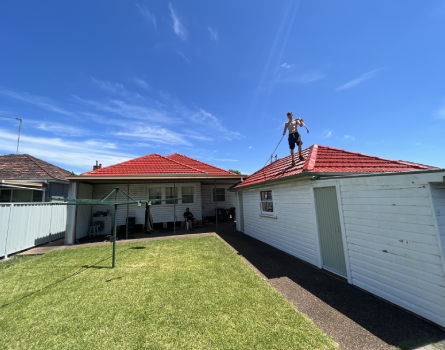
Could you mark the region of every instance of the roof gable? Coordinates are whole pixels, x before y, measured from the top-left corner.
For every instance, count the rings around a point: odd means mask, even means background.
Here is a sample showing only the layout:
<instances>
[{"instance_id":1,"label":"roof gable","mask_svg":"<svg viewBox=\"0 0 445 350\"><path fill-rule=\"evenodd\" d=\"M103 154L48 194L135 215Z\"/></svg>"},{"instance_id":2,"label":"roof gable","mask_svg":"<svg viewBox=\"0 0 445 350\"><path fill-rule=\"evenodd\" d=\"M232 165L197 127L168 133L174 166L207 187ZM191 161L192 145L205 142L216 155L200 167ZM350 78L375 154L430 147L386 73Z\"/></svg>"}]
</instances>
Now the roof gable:
<instances>
[{"instance_id":1,"label":"roof gable","mask_svg":"<svg viewBox=\"0 0 445 350\"><path fill-rule=\"evenodd\" d=\"M61 179L71 174L71 172L59 167L27 154L8 154L6 155L0 156L0 178L5 179Z\"/></svg>"},{"instance_id":2,"label":"roof gable","mask_svg":"<svg viewBox=\"0 0 445 350\"><path fill-rule=\"evenodd\" d=\"M298 154L295 155L296 165L292 167L290 155L280 159L264 167L251 175L243 182L238 184L236 188L259 183L298 174L316 172L337 172L342 173L347 172L368 173L391 172L400 172L420 170L435 169L435 167L404 161L399 161L387 159L320 145L314 145L302 151L303 161L298 161Z\"/></svg>"}]
</instances>

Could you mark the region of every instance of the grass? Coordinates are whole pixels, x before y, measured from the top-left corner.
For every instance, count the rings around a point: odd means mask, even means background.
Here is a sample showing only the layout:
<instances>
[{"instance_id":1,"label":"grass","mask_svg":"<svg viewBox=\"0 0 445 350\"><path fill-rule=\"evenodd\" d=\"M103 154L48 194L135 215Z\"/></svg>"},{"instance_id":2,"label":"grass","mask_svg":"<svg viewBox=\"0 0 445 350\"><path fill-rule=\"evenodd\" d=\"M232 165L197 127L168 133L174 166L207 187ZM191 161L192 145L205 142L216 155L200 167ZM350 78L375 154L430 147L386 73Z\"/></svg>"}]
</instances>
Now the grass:
<instances>
[{"instance_id":1,"label":"grass","mask_svg":"<svg viewBox=\"0 0 445 350\"><path fill-rule=\"evenodd\" d=\"M116 269L111 269L111 245L89 248L55 251L0 271L0 336L2 347L10 349L235 349L337 349L337 345L260 277L237 254L215 237L201 237L117 245Z\"/></svg>"},{"instance_id":2,"label":"grass","mask_svg":"<svg viewBox=\"0 0 445 350\"><path fill-rule=\"evenodd\" d=\"M0 263L0 270L6 269L19 264L26 261L34 258L35 256L26 255L20 256L22 255L16 255L11 258L7 260L1 260Z\"/></svg>"}]
</instances>

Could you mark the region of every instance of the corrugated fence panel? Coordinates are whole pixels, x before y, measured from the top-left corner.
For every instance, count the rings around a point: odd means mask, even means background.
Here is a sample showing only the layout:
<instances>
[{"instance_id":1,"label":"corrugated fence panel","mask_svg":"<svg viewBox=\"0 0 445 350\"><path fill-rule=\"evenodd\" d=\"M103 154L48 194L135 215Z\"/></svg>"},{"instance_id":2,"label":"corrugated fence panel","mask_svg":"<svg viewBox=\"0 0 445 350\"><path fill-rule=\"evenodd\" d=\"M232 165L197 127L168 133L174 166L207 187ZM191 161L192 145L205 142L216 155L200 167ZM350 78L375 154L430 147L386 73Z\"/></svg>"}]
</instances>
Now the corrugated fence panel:
<instances>
[{"instance_id":1,"label":"corrugated fence panel","mask_svg":"<svg viewBox=\"0 0 445 350\"><path fill-rule=\"evenodd\" d=\"M441 249L437 240L435 224L428 192L428 181L422 183L422 178L400 177L387 177L360 179L342 179L340 183L348 250L353 284L365 289L435 322L443 326L445 325L445 277L441 257ZM442 212L440 204L445 191L438 186L431 186L436 211Z\"/></svg>"},{"instance_id":2,"label":"corrugated fence panel","mask_svg":"<svg viewBox=\"0 0 445 350\"><path fill-rule=\"evenodd\" d=\"M11 208L11 204L0 204L0 257L4 256L6 247L7 236L9 224L9 220Z\"/></svg>"},{"instance_id":3,"label":"corrugated fence panel","mask_svg":"<svg viewBox=\"0 0 445 350\"><path fill-rule=\"evenodd\" d=\"M1 233L2 239L7 231L6 244L6 248L0 254L7 255L55 240L64 237L66 224L66 205L62 205L55 203L15 203L10 206L9 218L5 220L6 216L5 211L6 207L2 205L1 224Z\"/></svg>"},{"instance_id":4,"label":"corrugated fence panel","mask_svg":"<svg viewBox=\"0 0 445 350\"><path fill-rule=\"evenodd\" d=\"M445 253L445 184L440 185L432 185L431 188L432 197L437 221L442 248L442 252Z\"/></svg>"}]
</instances>

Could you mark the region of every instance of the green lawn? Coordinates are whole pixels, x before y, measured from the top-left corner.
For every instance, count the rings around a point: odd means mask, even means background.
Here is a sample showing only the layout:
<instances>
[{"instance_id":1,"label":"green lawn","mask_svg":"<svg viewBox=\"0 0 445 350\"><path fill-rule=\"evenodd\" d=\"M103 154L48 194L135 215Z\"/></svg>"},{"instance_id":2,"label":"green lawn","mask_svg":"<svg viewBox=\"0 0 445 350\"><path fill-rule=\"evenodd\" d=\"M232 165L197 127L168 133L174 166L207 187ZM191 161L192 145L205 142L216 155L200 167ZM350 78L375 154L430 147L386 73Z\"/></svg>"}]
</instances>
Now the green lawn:
<instances>
[{"instance_id":1,"label":"green lawn","mask_svg":"<svg viewBox=\"0 0 445 350\"><path fill-rule=\"evenodd\" d=\"M337 349L337 345L255 273L237 254L215 237L201 237L117 245L116 269L111 269L111 245L89 248L55 251L4 269L0 269L0 336L2 349L219 349Z\"/></svg>"}]
</instances>

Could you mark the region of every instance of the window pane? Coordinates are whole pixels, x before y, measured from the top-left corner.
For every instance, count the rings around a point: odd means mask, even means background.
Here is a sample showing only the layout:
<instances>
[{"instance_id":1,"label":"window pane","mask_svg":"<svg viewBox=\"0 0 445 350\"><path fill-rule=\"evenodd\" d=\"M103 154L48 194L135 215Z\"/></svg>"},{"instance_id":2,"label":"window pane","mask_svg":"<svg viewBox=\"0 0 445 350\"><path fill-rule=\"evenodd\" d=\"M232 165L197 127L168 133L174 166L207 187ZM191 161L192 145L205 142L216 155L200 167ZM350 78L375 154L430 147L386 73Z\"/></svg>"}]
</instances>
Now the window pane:
<instances>
[{"instance_id":1,"label":"window pane","mask_svg":"<svg viewBox=\"0 0 445 350\"><path fill-rule=\"evenodd\" d=\"M262 211L265 212L273 212L273 202L263 202L261 203L262 207Z\"/></svg>"},{"instance_id":2,"label":"window pane","mask_svg":"<svg viewBox=\"0 0 445 350\"><path fill-rule=\"evenodd\" d=\"M177 198L178 196L178 188L170 187L166 187L166 198ZM178 200L169 200L171 201L166 201L166 204L177 204L178 202ZM175 188L175 193L174 191Z\"/></svg>"},{"instance_id":3,"label":"window pane","mask_svg":"<svg viewBox=\"0 0 445 350\"><path fill-rule=\"evenodd\" d=\"M193 186L189 186L191 187L182 187L182 203L184 204L193 203L194 201L194 195Z\"/></svg>"},{"instance_id":4,"label":"window pane","mask_svg":"<svg viewBox=\"0 0 445 350\"><path fill-rule=\"evenodd\" d=\"M262 202L264 200L270 200L274 199L272 197L272 191L262 191L260 192L261 194L261 198Z\"/></svg>"},{"instance_id":5,"label":"window pane","mask_svg":"<svg viewBox=\"0 0 445 350\"><path fill-rule=\"evenodd\" d=\"M162 199L161 188L162 187L158 187L156 188L149 188L149 200L160 199ZM154 201L153 200L152 205L160 205L163 203L160 201Z\"/></svg>"},{"instance_id":6,"label":"window pane","mask_svg":"<svg viewBox=\"0 0 445 350\"><path fill-rule=\"evenodd\" d=\"M221 202L225 202L225 189L223 188L216 188L216 192L217 196L216 197L216 201ZM213 200L215 203L215 188L213 188Z\"/></svg>"},{"instance_id":7,"label":"window pane","mask_svg":"<svg viewBox=\"0 0 445 350\"><path fill-rule=\"evenodd\" d=\"M42 202L42 197L43 191L35 191L34 189L33 194L33 200L31 201L36 202Z\"/></svg>"},{"instance_id":8,"label":"window pane","mask_svg":"<svg viewBox=\"0 0 445 350\"><path fill-rule=\"evenodd\" d=\"M7 202L7 203L11 202L11 190L0 190L0 202Z\"/></svg>"},{"instance_id":9,"label":"window pane","mask_svg":"<svg viewBox=\"0 0 445 350\"><path fill-rule=\"evenodd\" d=\"M13 202L31 202L32 200L32 190L14 190L13 193Z\"/></svg>"}]
</instances>

